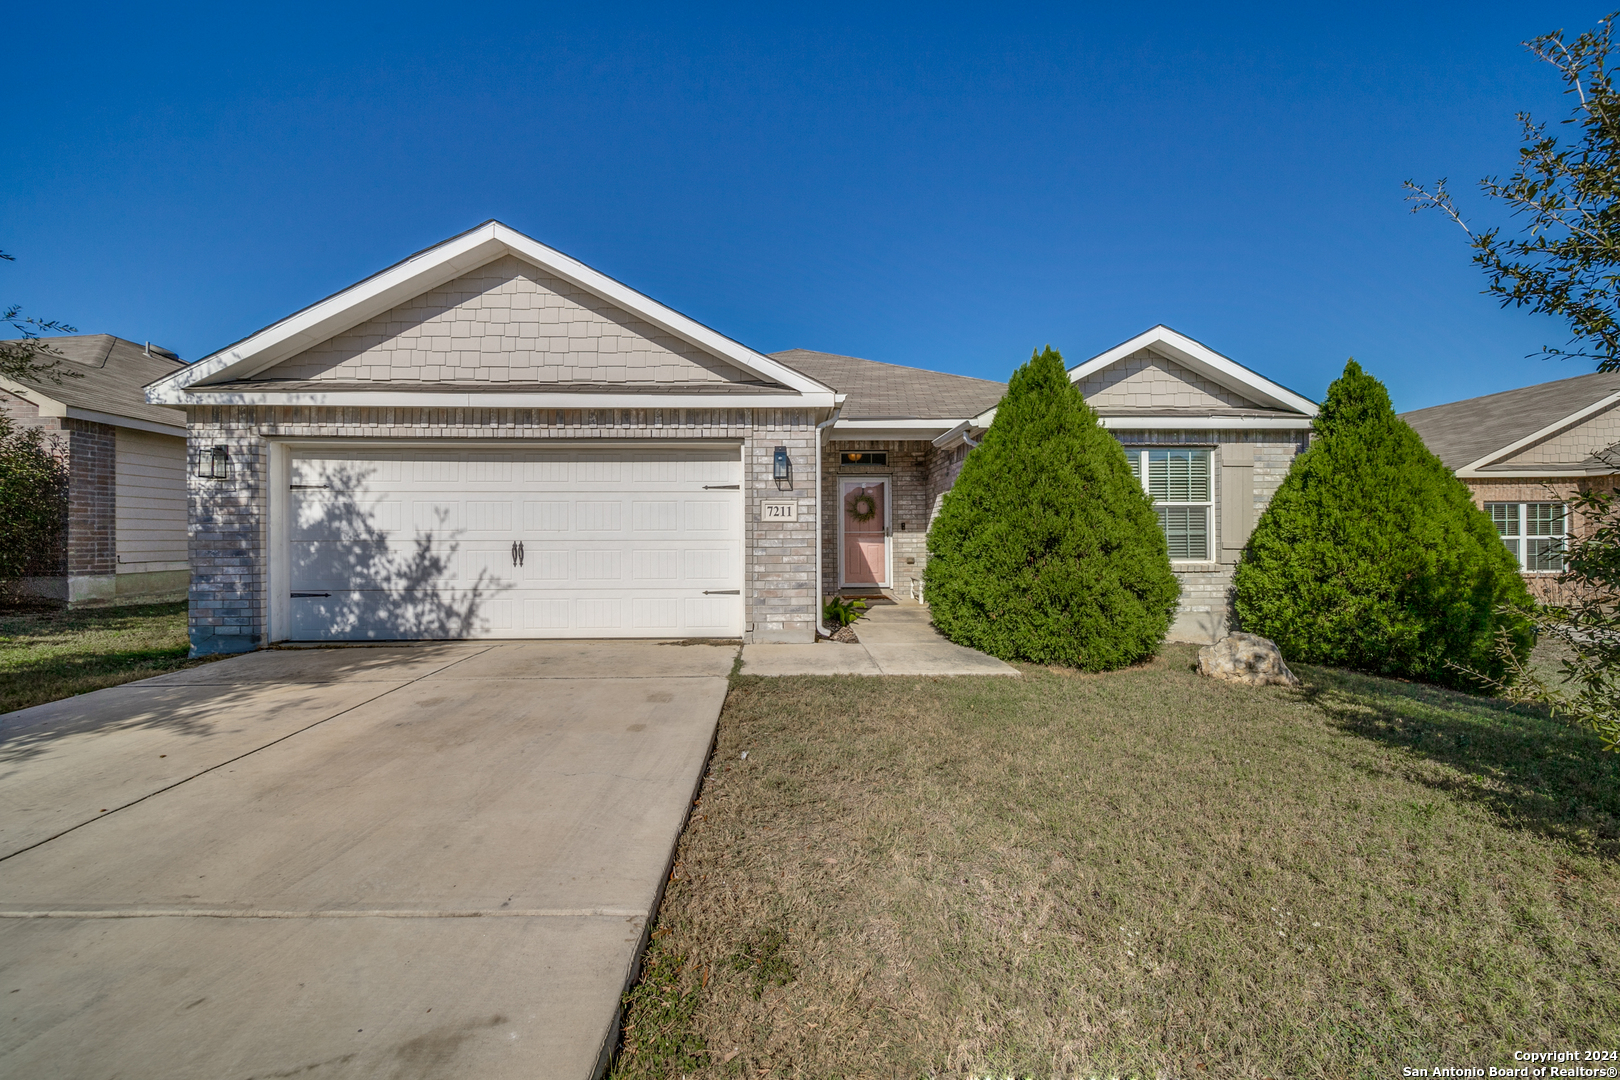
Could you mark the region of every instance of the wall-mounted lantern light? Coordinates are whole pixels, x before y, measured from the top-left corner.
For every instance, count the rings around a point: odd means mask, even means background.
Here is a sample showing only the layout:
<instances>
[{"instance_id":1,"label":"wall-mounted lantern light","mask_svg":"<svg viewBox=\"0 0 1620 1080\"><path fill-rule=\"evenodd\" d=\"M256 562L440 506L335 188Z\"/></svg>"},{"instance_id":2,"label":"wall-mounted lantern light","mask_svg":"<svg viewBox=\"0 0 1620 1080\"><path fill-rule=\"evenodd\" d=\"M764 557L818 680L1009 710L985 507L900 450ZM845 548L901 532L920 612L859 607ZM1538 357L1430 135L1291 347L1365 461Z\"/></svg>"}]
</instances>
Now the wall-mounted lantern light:
<instances>
[{"instance_id":1,"label":"wall-mounted lantern light","mask_svg":"<svg viewBox=\"0 0 1620 1080\"><path fill-rule=\"evenodd\" d=\"M792 469L786 446L779 446L774 449L773 468L773 477L779 490L791 489L792 484Z\"/></svg>"},{"instance_id":2,"label":"wall-mounted lantern light","mask_svg":"<svg viewBox=\"0 0 1620 1080\"><path fill-rule=\"evenodd\" d=\"M208 479L226 480L231 478L231 463L227 447L223 446L215 446L201 455L197 476Z\"/></svg>"}]
</instances>

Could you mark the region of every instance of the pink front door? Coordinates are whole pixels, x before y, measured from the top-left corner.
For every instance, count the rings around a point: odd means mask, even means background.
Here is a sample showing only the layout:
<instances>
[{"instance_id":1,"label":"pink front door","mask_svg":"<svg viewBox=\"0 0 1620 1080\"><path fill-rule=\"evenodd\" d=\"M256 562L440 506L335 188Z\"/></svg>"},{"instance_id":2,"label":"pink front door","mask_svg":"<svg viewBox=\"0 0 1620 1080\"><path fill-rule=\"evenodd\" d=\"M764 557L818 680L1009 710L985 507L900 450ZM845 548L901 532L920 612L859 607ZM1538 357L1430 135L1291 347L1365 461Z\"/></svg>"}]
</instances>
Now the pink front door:
<instances>
[{"instance_id":1,"label":"pink front door","mask_svg":"<svg viewBox=\"0 0 1620 1080\"><path fill-rule=\"evenodd\" d=\"M846 481L841 482L843 540L842 545L842 578L845 585L887 586L887 482L883 480Z\"/></svg>"}]
</instances>

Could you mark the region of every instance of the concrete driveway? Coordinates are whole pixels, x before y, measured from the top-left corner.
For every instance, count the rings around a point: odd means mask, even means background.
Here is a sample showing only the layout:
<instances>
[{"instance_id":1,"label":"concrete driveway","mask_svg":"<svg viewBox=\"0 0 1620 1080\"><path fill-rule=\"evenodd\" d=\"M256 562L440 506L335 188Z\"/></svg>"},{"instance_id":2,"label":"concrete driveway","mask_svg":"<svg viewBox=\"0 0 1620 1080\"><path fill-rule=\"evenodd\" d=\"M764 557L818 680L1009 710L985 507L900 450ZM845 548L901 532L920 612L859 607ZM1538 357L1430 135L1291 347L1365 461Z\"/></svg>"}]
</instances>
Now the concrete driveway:
<instances>
[{"instance_id":1,"label":"concrete driveway","mask_svg":"<svg viewBox=\"0 0 1620 1080\"><path fill-rule=\"evenodd\" d=\"M573 642L268 651L0 716L0 1076L239 1080L276 1077L591 1077L613 1037L618 1007L708 754L737 646L640 642Z\"/></svg>"}]
</instances>

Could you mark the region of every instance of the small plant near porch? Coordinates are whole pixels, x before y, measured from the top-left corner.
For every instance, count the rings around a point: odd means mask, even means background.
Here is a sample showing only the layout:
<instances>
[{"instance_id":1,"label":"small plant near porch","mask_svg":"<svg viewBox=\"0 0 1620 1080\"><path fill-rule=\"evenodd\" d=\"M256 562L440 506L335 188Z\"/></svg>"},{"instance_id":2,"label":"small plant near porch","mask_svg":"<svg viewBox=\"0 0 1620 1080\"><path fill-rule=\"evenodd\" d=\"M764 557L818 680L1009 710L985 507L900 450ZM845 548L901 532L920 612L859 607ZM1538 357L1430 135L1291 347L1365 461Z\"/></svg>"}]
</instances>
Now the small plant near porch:
<instances>
[{"instance_id":1,"label":"small plant near porch","mask_svg":"<svg viewBox=\"0 0 1620 1080\"><path fill-rule=\"evenodd\" d=\"M1120 444L1102 428L1068 375L1059 352L1047 347L1014 373L991 428L964 465L930 530L924 579L933 622L949 639L1000 658L1097 670L1121 668L1154 655L1165 637L1179 597L1179 585L1170 568L1165 537L1152 504L1133 474Z\"/></svg>"}]
</instances>

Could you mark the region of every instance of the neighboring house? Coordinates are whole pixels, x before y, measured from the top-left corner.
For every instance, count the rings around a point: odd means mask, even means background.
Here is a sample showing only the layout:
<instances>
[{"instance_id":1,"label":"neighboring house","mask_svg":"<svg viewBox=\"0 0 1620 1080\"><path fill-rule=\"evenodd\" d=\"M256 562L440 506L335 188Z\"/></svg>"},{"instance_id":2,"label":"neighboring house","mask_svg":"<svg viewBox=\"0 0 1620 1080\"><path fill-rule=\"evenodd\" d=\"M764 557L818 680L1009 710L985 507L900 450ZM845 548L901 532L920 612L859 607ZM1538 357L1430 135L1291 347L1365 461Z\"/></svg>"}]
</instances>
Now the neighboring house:
<instances>
[{"instance_id":1,"label":"neighboring house","mask_svg":"<svg viewBox=\"0 0 1620 1080\"><path fill-rule=\"evenodd\" d=\"M418 254L149 386L149 401L186 408L189 426L193 649L199 653L245 650L280 640L373 640L444 637L740 637L751 642L814 640L822 597L841 590L914 592L922 580L927 524L1004 391L1002 384L799 349L767 357L495 221ZM1162 490L1190 602L1181 626L1206 638L1224 623L1230 552L1305 437L1314 404L1161 327L1074 372L1137 455L1151 489Z\"/></svg>"},{"instance_id":2,"label":"neighboring house","mask_svg":"<svg viewBox=\"0 0 1620 1080\"><path fill-rule=\"evenodd\" d=\"M1433 452L1470 487L1479 506L1491 515L1505 544L1514 553L1533 592L1545 600L1553 598L1567 536L1580 532L1581 524L1567 508L1568 500L1579 491L1615 491L1620 473L1620 372L1588 374L1402 414Z\"/></svg>"},{"instance_id":3,"label":"neighboring house","mask_svg":"<svg viewBox=\"0 0 1620 1080\"><path fill-rule=\"evenodd\" d=\"M174 353L103 334L48 338L43 343L60 356L60 382L37 376L18 381L0 378L0 408L22 426L45 429L65 451L69 472L68 508L63 548L56 566L20 583L20 591L76 604L146 602L185 598L188 582L185 470L186 429L183 410L146 401L143 386L187 367Z\"/></svg>"}]
</instances>

